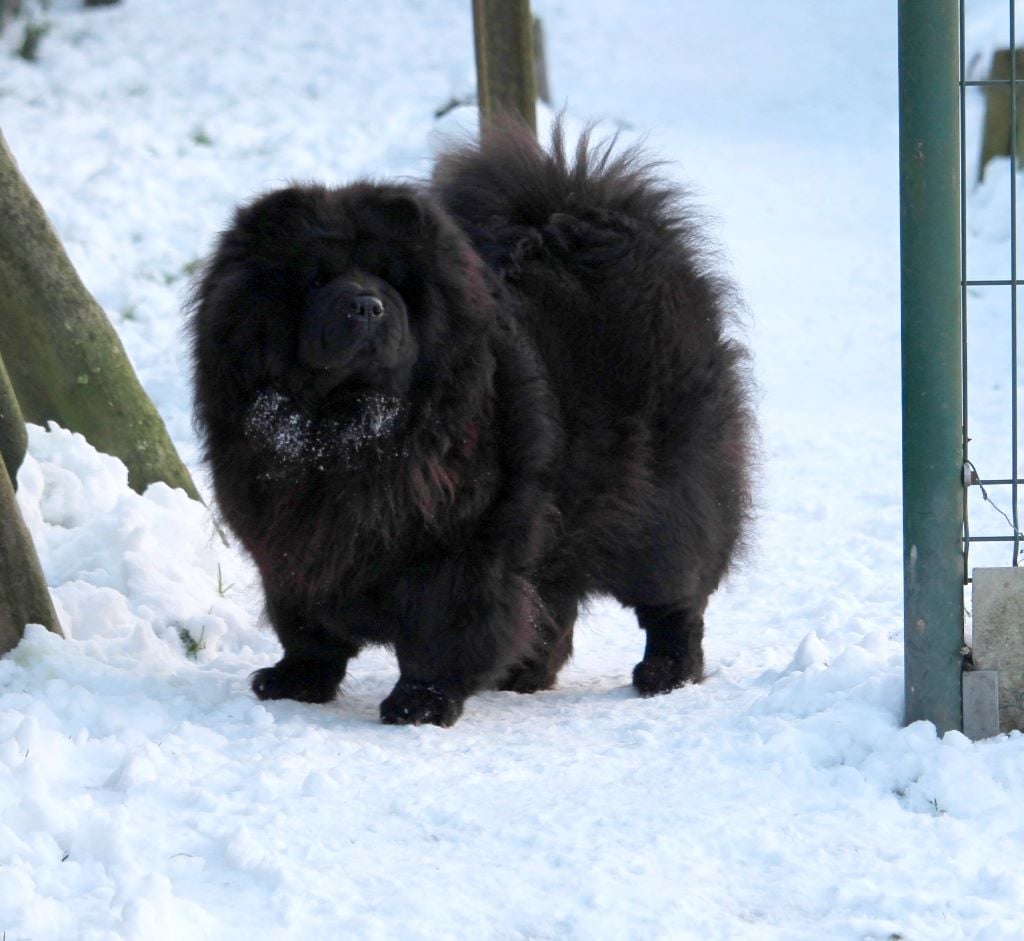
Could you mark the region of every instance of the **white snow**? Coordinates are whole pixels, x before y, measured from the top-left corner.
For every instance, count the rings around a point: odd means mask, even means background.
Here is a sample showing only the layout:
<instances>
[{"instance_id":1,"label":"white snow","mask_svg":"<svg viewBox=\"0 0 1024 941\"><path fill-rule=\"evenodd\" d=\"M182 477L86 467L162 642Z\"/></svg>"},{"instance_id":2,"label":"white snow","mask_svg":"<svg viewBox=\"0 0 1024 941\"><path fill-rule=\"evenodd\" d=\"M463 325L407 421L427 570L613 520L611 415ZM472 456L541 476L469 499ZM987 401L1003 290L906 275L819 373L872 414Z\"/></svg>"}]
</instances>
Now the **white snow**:
<instances>
[{"instance_id":1,"label":"white snow","mask_svg":"<svg viewBox=\"0 0 1024 941\"><path fill-rule=\"evenodd\" d=\"M372 650L353 663L342 697L328 706L256 702L247 675L278 656L251 565L219 539L206 510L163 485L133 494L122 466L62 429L33 429L18 492L68 639L34 628L0 664L0 931L7 941L63 939L636 939L1000 941L1024 937L1024 735L974 742L923 723L902 727L896 8L889 0L699 3L688 0L533 0L544 21L551 86L575 127L592 118L629 141L641 135L699 195L752 314L746 332L756 355L764 460L753 554L713 601L708 617L708 681L662 698L639 700L628 685L642 640L626 611L598 603L579 627L576 656L550 693L478 695L453 729L382 727L376 709L398 675L391 656ZM86 283L108 312L181 451L204 485L191 423L183 313L190 275L237 203L288 180L425 175L436 133L474 122L471 108L435 122L433 110L474 87L472 36L468 0L397 0L373 6L341 0L133 0L87 12L74 0L54 0L38 64L14 58L21 22L0 35L0 126ZM984 464L1004 459L1007 383L1004 297L977 303L972 430ZM1007 198L994 173L972 196L971 252L991 269L1008 258ZM999 39L1005 0L971 0L970 55L984 57Z\"/></svg>"}]
</instances>

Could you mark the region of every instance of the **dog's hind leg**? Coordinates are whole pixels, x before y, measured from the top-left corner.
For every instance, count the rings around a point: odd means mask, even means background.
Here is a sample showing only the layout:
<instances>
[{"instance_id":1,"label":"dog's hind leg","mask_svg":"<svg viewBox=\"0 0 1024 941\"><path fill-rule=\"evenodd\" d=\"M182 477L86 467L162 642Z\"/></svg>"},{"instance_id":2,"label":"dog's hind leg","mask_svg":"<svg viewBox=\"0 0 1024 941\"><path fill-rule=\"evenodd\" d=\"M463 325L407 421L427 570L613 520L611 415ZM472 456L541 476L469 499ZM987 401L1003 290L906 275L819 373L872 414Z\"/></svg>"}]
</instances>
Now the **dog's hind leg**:
<instances>
[{"instance_id":1,"label":"dog's hind leg","mask_svg":"<svg viewBox=\"0 0 1024 941\"><path fill-rule=\"evenodd\" d=\"M640 626L646 633L646 643L643 658L633 670L633 685L640 695L646 697L665 693L691 682L700 682L704 676L704 661L702 643L704 627L703 615L707 599L697 604L636 605L636 613Z\"/></svg>"}]
</instances>

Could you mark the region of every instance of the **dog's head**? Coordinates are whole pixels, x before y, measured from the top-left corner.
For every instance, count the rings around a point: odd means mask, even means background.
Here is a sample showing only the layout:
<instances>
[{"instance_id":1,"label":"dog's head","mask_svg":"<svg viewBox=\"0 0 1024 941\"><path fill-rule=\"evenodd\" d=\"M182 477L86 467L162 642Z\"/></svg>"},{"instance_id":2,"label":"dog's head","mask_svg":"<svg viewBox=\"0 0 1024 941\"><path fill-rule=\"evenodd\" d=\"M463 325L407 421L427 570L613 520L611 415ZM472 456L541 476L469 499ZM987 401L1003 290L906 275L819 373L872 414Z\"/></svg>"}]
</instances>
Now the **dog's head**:
<instances>
[{"instance_id":1,"label":"dog's head","mask_svg":"<svg viewBox=\"0 0 1024 941\"><path fill-rule=\"evenodd\" d=\"M493 321L492 302L482 264L454 224L432 199L410 186L357 183L347 187L295 186L269 193L239 210L198 282L191 325L197 388L197 417L202 427L240 421L256 401L293 404L300 421L319 421L383 399L405 403L443 376L458 352Z\"/></svg>"}]
</instances>

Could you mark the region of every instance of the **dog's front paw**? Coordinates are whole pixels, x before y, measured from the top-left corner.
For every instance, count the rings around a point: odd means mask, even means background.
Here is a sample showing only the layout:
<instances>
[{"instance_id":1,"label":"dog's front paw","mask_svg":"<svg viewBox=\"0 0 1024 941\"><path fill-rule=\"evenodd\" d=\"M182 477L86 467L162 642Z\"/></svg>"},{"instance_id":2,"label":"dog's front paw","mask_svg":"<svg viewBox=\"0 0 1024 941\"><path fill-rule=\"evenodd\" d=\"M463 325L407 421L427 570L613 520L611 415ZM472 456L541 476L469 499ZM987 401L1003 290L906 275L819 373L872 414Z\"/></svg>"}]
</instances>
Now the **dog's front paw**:
<instances>
[{"instance_id":1,"label":"dog's front paw","mask_svg":"<svg viewBox=\"0 0 1024 941\"><path fill-rule=\"evenodd\" d=\"M276 665L256 671L251 678L252 690L260 700L291 699L312 703L324 703L334 699L341 677L336 666L322 661L291 661L283 660Z\"/></svg>"},{"instance_id":2,"label":"dog's front paw","mask_svg":"<svg viewBox=\"0 0 1024 941\"><path fill-rule=\"evenodd\" d=\"M462 713L463 699L456 696L445 690L430 684L404 680L399 680L392 692L381 704L380 709L381 720L385 724L401 725L416 724L432 724L444 727L448 727L454 724Z\"/></svg>"},{"instance_id":3,"label":"dog's front paw","mask_svg":"<svg viewBox=\"0 0 1024 941\"><path fill-rule=\"evenodd\" d=\"M656 655L643 660L635 666L633 673L633 685L641 697L649 697L667 693L688 683L700 683L704 678L703 657L673 657L662 655Z\"/></svg>"}]
</instances>

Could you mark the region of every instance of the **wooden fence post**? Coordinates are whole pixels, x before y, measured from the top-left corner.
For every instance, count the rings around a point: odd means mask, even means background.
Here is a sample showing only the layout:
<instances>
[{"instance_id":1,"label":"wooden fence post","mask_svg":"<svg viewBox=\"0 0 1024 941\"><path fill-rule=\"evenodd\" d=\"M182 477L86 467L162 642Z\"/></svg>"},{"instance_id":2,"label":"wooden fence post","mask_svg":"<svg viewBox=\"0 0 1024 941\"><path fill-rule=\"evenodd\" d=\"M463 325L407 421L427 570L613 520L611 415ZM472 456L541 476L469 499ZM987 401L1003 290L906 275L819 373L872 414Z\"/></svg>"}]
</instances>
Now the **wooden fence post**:
<instances>
[{"instance_id":1,"label":"wooden fence post","mask_svg":"<svg viewBox=\"0 0 1024 941\"><path fill-rule=\"evenodd\" d=\"M7 371L25 419L40 425L51 419L83 436L97 449L120 458L128 468L130 485L139 492L158 479L181 489L198 500L196 488L175 450L162 419L142 387L118 337L102 309L81 282L47 216L20 172L0 133L0 352L6 355Z\"/></svg>"},{"instance_id":2,"label":"wooden fence post","mask_svg":"<svg viewBox=\"0 0 1024 941\"><path fill-rule=\"evenodd\" d=\"M473 10L478 92L482 131L499 115L505 113L517 115L536 133L536 83L533 48L534 26L528 0L473 0Z\"/></svg>"}]
</instances>

